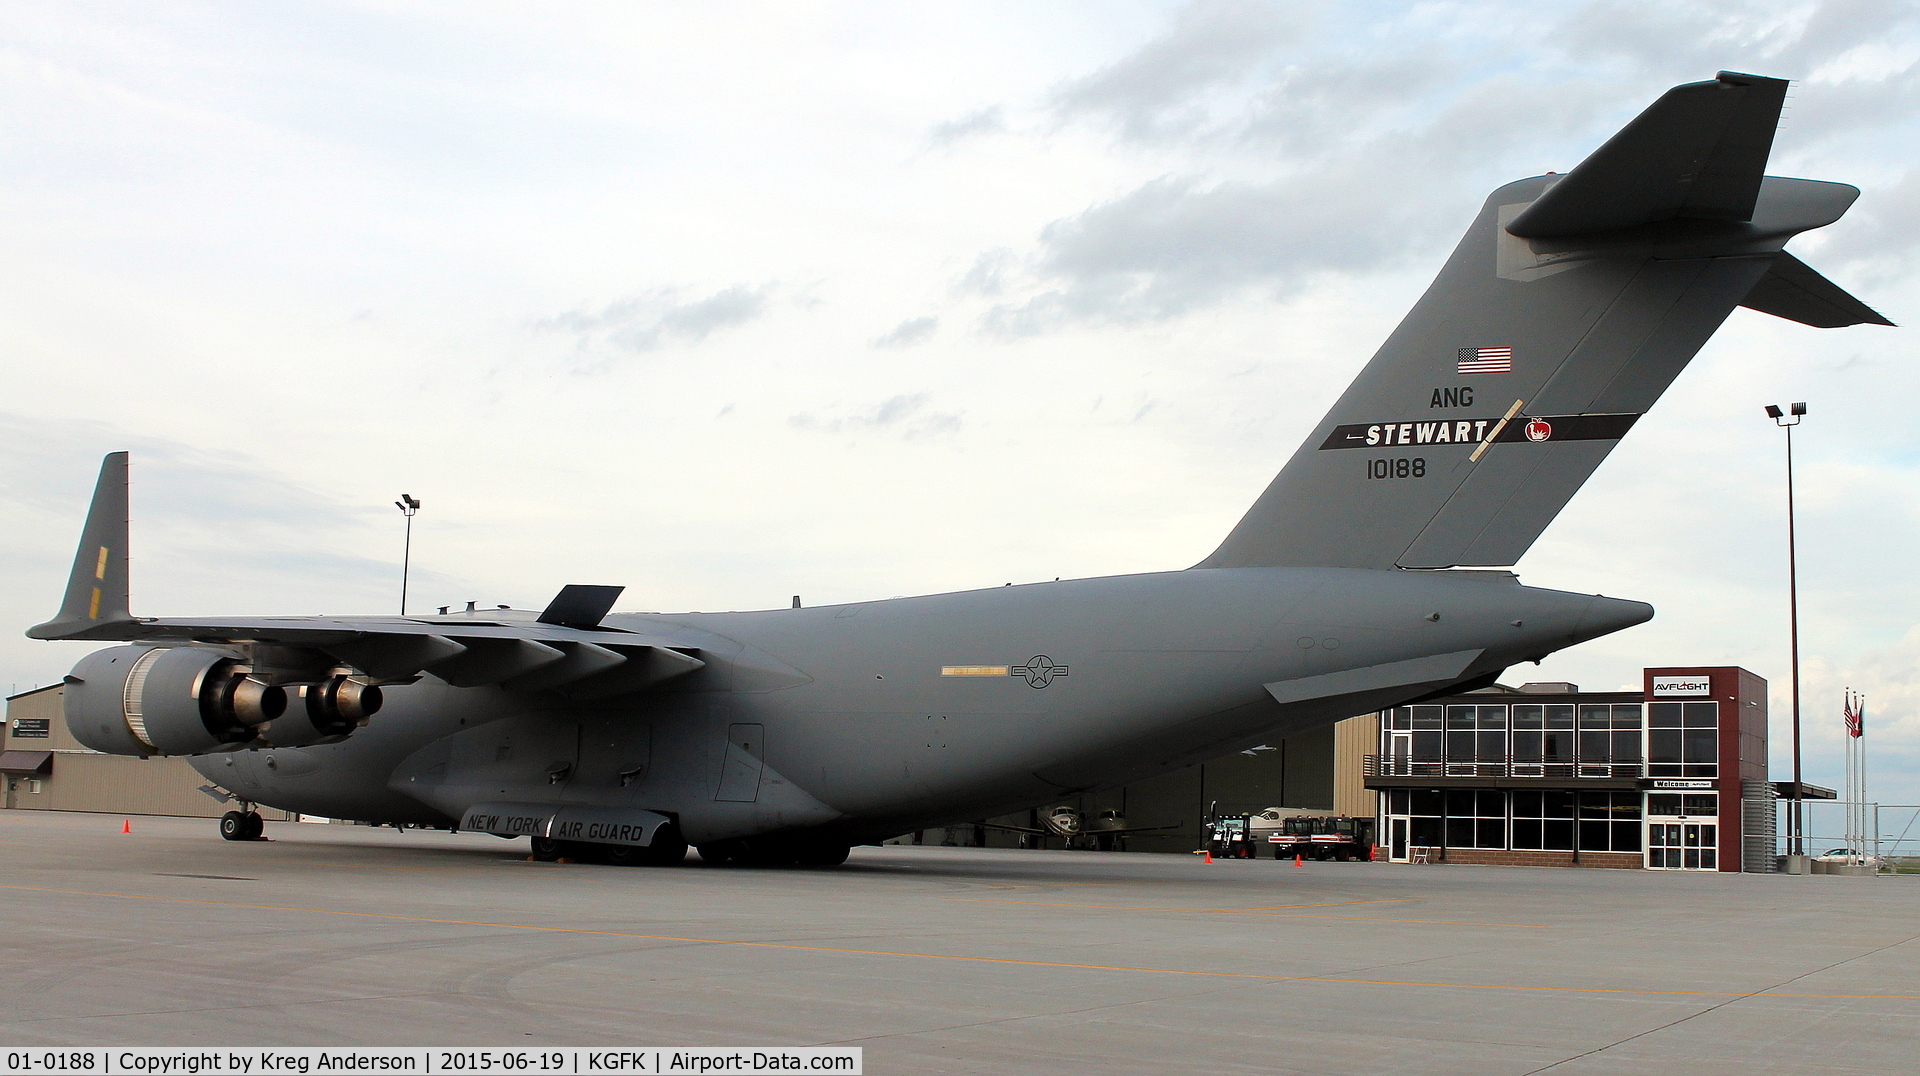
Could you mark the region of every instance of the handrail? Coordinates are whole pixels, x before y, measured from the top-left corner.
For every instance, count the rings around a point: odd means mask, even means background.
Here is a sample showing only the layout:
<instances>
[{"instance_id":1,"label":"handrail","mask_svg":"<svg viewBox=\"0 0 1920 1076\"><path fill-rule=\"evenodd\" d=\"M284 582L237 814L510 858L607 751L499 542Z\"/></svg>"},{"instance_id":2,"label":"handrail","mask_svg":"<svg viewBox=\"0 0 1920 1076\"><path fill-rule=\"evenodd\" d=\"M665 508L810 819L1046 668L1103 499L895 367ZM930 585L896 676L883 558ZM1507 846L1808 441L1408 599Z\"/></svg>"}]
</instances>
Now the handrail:
<instances>
[{"instance_id":1,"label":"handrail","mask_svg":"<svg viewBox=\"0 0 1920 1076\"><path fill-rule=\"evenodd\" d=\"M1363 756L1363 777L1444 777L1590 779L1636 779L1646 776L1646 762L1638 759L1612 759L1601 761L1574 759L1524 759L1513 756L1462 758L1427 756L1367 754Z\"/></svg>"}]
</instances>

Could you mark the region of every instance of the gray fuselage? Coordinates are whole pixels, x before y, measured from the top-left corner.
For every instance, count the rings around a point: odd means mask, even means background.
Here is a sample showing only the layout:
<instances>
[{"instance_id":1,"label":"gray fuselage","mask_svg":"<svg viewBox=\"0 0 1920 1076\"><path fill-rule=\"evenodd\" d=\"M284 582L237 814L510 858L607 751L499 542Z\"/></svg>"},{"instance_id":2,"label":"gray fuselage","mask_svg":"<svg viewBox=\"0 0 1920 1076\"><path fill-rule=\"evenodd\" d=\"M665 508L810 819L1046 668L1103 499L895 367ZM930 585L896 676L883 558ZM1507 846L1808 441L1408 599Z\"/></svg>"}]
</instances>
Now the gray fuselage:
<instances>
[{"instance_id":1,"label":"gray fuselage","mask_svg":"<svg viewBox=\"0 0 1920 1076\"><path fill-rule=\"evenodd\" d=\"M1445 654L1479 652L1452 682L1470 680L1650 618L1644 603L1532 588L1501 572L1416 572L1315 568L1237 568L1075 580L807 609L609 616L606 628L674 638L698 650L708 666L647 693L592 704L496 687L454 688L433 677L388 689L388 706L363 730L337 745L195 756L191 763L218 784L258 803L325 816L447 825L474 803L500 801L641 808L671 815L694 843L759 833L819 829L856 841L1024 808L1064 794L1141 778L1427 693L1419 684L1393 684L1280 703L1270 686Z\"/></svg>"}]
</instances>

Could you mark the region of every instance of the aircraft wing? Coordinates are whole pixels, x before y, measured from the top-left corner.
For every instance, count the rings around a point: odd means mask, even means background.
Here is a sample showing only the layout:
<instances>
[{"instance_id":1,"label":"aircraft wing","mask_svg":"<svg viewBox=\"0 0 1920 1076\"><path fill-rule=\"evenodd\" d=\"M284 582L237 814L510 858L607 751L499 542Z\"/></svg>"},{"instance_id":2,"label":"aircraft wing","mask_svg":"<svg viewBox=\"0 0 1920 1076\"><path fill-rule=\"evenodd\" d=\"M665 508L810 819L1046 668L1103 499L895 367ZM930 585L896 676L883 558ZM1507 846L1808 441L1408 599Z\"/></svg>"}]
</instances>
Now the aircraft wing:
<instances>
[{"instance_id":1,"label":"aircraft wing","mask_svg":"<svg viewBox=\"0 0 1920 1076\"><path fill-rule=\"evenodd\" d=\"M330 616L137 619L129 611L127 543L127 452L105 457L62 607L55 619L28 630L29 637L44 639L223 644L246 650L257 678L279 684L319 681L338 665L349 665L373 682L402 682L427 671L461 688L494 684L513 690L557 690L577 699L597 699L636 691L704 667L697 648L665 636L607 627L601 623L622 587L566 586L537 618L515 611L434 617Z\"/></svg>"}]
</instances>

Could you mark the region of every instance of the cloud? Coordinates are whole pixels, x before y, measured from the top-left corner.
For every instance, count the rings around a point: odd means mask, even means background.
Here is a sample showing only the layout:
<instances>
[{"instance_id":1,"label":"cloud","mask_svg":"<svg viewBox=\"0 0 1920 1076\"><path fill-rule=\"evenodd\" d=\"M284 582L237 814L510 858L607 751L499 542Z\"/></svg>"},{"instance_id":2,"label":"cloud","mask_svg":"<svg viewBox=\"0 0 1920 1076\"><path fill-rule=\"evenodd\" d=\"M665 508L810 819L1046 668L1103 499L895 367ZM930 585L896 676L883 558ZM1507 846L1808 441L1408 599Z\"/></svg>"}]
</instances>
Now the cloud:
<instances>
[{"instance_id":1,"label":"cloud","mask_svg":"<svg viewBox=\"0 0 1920 1076\"><path fill-rule=\"evenodd\" d=\"M1508 83L1496 81L1460 95L1416 130L1398 130L1350 143L1274 180L1208 182L1194 175L1166 175L1040 229L1035 250L1024 258L999 252L981 256L962 283L963 289L1014 296L989 310L981 325L991 336L1018 337L1062 329L1073 324L1131 324L1175 318L1249 292L1286 297L1328 274L1361 274L1429 256L1470 219L1485 191L1497 183L1484 160L1499 161L1516 141L1565 121L1566 112L1527 101Z\"/></svg>"},{"instance_id":2,"label":"cloud","mask_svg":"<svg viewBox=\"0 0 1920 1076\"><path fill-rule=\"evenodd\" d=\"M211 451L166 438L133 434L104 423L68 420L52 421L22 414L0 413L0 458L8 462L0 471L0 502L19 509L71 516L76 539L102 455L122 449L131 452L131 478L137 512L146 518L171 525L214 526L223 531L269 526L303 529L371 514L373 509L348 506L327 495L292 483L239 453Z\"/></svg>"},{"instance_id":3,"label":"cloud","mask_svg":"<svg viewBox=\"0 0 1920 1076\"><path fill-rule=\"evenodd\" d=\"M533 323L536 330L577 334L582 348L597 342L631 353L649 352L671 344L697 344L716 331L746 324L764 313L773 285L757 287L737 284L702 298L681 301L682 288L660 288L608 304L597 311L579 310L558 314Z\"/></svg>"},{"instance_id":4,"label":"cloud","mask_svg":"<svg viewBox=\"0 0 1920 1076\"><path fill-rule=\"evenodd\" d=\"M1001 105L994 105L976 111L956 119L935 125L929 133L929 141L938 146L948 146L971 137L1002 132L1006 130L1005 110Z\"/></svg>"},{"instance_id":5,"label":"cloud","mask_svg":"<svg viewBox=\"0 0 1920 1076\"><path fill-rule=\"evenodd\" d=\"M904 321L873 341L873 346L881 348L905 348L924 342L933 335L937 327L939 318L933 316L924 316Z\"/></svg>"},{"instance_id":6,"label":"cloud","mask_svg":"<svg viewBox=\"0 0 1920 1076\"><path fill-rule=\"evenodd\" d=\"M895 395L868 411L834 418L819 418L806 412L789 417L789 424L797 429L834 433L854 433L870 431L883 431L895 433L905 439L957 433L962 425L960 413L927 410L929 396L925 393Z\"/></svg>"},{"instance_id":7,"label":"cloud","mask_svg":"<svg viewBox=\"0 0 1920 1076\"><path fill-rule=\"evenodd\" d=\"M1183 136L1204 125L1207 117L1202 95L1223 85L1241 82L1273 59L1277 47L1300 36L1312 18L1304 5L1245 4L1228 0L1208 0L1183 8L1167 31L1129 55L1089 75L1068 82L1054 94L1053 103L1059 114L1069 119L1094 118L1114 124L1125 137L1148 141Z\"/></svg>"}]
</instances>

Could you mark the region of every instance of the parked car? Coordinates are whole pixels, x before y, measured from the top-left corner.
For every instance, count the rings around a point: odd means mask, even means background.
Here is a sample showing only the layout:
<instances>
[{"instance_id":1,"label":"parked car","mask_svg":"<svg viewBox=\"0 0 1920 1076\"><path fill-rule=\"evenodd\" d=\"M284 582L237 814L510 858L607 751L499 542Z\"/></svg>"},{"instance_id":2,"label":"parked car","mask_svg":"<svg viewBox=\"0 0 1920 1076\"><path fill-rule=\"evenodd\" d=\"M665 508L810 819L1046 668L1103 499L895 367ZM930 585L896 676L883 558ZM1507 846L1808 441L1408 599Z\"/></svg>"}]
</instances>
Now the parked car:
<instances>
[{"instance_id":1,"label":"parked car","mask_svg":"<svg viewBox=\"0 0 1920 1076\"><path fill-rule=\"evenodd\" d=\"M1854 863L1867 865L1878 869L1885 865L1882 857L1868 854L1844 847L1827 849L1815 858L1815 862L1832 863Z\"/></svg>"}]
</instances>

